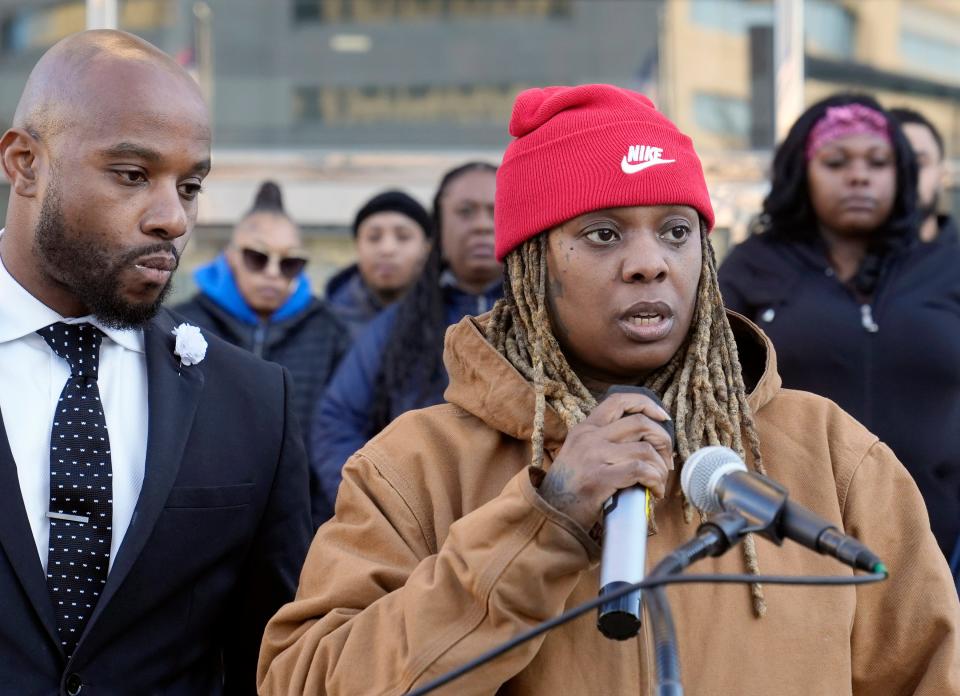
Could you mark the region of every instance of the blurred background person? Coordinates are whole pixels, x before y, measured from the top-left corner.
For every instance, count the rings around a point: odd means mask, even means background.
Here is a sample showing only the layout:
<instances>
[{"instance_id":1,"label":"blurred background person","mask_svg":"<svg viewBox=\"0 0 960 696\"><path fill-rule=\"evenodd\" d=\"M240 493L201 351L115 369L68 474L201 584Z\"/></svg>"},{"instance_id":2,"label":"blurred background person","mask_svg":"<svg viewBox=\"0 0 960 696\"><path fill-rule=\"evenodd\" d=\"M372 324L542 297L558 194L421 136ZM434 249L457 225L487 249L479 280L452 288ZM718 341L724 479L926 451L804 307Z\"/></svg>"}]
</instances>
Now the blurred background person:
<instances>
[{"instance_id":1,"label":"blurred background person","mask_svg":"<svg viewBox=\"0 0 960 696\"><path fill-rule=\"evenodd\" d=\"M333 310L350 331L354 340L373 318L385 307L398 300L417 279L432 245L433 226L429 213L412 197L400 191L386 191L373 197L358 211L352 228L358 262L333 275L326 287L327 298Z\"/></svg>"},{"instance_id":2,"label":"blurred background person","mask_svg":"<svg viewBox=\"0 0 960 696\"><path fill-rule=\"evenodd\" d=\"M174 311L214 334L265 359L281 364L290 371L295 387L294 401L296 414L305 433L312 408L349 345L348 331L325 302L313 296L304 269L307 263L298 226L284 211L281 192L276 184L268 181L261 185L251 209L235 227L228 247L210 263L197 269L193 275L200 291L187 302L174 307Z\"/></svg>"},{"instance_id":3,"label":"blurred background person","mask_svg":"<svg viewBox=\"0 0 960 696\"><path fill-rule=\"evenodd\" d=\"M911 145L916 156L918 168L918 202L922 218L919 230L919 236L922 242L943 241L958 243L958 231L955 223L949 215L938 215L938 208L944 186L946 153L942 136L936 127L920 112L907 108L890 109L891 116L898 122Z\"/></svg>"},{"instance_id":4,"label":"blurred background person","mask_svg":"<svg viewBox=\"0 0 960 696\"><path fill-rule=\"evenodd\" d=\"M922 244L917 241L917 172L911 147L895 121L869 96L837 95L814 104L800 116L775 154L771 191L764 202L757 233L732 250L718 273L726 306L757 322L773 341L784 386L818 393L833 400L890 445L912 474L924 496L939 545L949 557L960 530L960 433L954 426L960 415L960 247Z\"/></svg>"},{"instance_id":5,"label":"blurred background person","mask_svg":"<svg viewBox=\"0 0 960 696\"><path fill-rule=\"evenodd\" d=\"M359 338L344 359L316 410L310 430L312 475L318 478L332 510L340 480L340 470L350 455L404 411L441 403L448 379L442 360L445 329L465 316L485 313L502 294L502 266L495 258L493 220L496 167L483 162L469 162L445 173L434 198L433 211L437 238L419 279L402 300L379 315Z\"/></svg>"}]
</instances>

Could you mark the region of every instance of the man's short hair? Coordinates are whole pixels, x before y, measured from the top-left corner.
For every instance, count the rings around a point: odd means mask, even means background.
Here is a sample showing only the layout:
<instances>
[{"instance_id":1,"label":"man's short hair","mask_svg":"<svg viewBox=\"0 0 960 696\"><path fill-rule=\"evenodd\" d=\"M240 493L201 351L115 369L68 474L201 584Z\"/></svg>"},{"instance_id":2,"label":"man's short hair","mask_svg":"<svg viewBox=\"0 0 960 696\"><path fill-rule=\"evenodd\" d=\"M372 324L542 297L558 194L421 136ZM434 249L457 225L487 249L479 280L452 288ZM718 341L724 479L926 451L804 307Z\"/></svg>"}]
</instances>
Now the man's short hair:
<instances>
[{"instance_id":1,"label":"man's short hair","mask_svg":"<svg viewBox=\"0 0 960 696\"><path fill-rule=\"evenodd\" d=\"M926 127L932 134L937 144L941 160L945 155L945 147L942 135L929 119L919 112L910 108L902 107L890 109L888 112L898 124L902 125L911 124L917 124Z\"/></svg>"}]
</instances>

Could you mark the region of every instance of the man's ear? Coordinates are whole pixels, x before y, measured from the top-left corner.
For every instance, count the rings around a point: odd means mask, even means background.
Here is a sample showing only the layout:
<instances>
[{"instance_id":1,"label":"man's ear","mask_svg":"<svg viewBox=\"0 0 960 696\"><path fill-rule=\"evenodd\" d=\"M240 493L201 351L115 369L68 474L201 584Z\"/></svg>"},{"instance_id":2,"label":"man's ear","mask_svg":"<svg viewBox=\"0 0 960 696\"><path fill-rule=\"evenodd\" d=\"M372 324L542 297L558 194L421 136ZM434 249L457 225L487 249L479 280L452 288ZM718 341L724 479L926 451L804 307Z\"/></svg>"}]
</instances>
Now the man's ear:
<instances>
[{"instance_id":1,"label":"man's ear","mask_svg":"<svg viewBox=\"0 0 960 696\"><path fill-rule=\"evenodd\" d=\"M39 165L42 155L42 143L26 130L21 128L11 128L5 132L0 140L0 159L5 174L16 194L25 197L35 197L39 190Z\"/></svg>"}]
</instances>

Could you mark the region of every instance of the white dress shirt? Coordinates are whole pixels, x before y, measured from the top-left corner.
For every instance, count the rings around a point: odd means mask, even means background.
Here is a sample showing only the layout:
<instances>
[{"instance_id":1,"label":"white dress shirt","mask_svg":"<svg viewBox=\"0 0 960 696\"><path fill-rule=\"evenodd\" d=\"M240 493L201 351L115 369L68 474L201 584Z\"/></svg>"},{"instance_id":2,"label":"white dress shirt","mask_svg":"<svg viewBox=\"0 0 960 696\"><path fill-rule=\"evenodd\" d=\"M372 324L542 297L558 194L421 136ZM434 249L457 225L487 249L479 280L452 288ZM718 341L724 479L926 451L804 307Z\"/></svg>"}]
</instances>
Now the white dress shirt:
<instances>
[{"instance_id":1,"label":"white dress shirt","mask_svg":"<svg viewBox=\"0 0 960 696\"><path fill-rule=\"evenodd\" d=\"M98 385L104 410L111 450L113 502L110 568L129 525L143 482L148 433L147 368L142 330L117 330L105 327L92 317L65 318L36 299L14 279L0 261L0 410L7 439L16 464L21 494L45 574L48 556L50 489L50 442L53 418L61 392L70 374L69 364L54 353L36 331L56 322L76 323L89 322L104 331L98 373Z\"/></svg>"}]
</instances>

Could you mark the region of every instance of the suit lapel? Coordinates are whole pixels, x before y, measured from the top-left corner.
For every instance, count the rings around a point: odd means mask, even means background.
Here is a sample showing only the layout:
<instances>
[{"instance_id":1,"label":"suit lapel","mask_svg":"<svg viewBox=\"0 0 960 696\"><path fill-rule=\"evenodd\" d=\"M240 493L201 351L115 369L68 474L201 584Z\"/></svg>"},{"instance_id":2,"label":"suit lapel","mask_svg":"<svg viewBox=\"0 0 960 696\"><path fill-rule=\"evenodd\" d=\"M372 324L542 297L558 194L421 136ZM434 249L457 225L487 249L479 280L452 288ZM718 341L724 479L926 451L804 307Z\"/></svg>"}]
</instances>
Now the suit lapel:
<instances>
[{"instance_id":1,"label":"suit lapel","mask_svg":"<svg viewBox=\"0 0 960 696\"><path fill-rule=\"evenodd\" d=\"M16 466L0 415L0 490L10 492L0 507L0 542L8 557L15 572L40 618L41 622L55 645L61 649L52 602L47 589L46 579L24 505Z\"/></svg>"},{"instance_id":2,"label":"suit lapel","mask_svg":"<svg viewBox=\"0 0 960 696\"><path fill-rule=\"evenodd\" d=\"M144 328L145 347L148 379L148 432L144 482L133 516L108 577L107 583L87 627L92 627L128 574L153 530L177 476L187 440L191 430L204 380L201 364L183 368L174 354L173 320L167 311L163 311Z\"/></svg>"}]
</instances>

